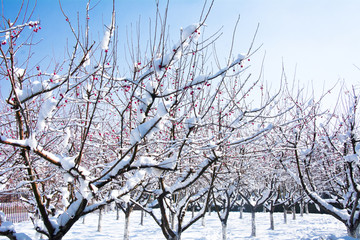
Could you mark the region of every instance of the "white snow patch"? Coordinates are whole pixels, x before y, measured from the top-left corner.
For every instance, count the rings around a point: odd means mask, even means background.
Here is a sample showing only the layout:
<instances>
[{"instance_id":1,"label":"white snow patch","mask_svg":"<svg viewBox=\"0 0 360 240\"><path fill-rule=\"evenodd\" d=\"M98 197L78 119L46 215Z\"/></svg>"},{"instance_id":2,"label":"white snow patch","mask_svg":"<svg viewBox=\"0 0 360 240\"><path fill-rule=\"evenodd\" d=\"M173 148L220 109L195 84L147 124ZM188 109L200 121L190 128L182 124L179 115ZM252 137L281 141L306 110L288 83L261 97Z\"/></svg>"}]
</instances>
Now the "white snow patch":
<instances>
[{"instance_id":1,"label":"white snow patch","mask_svg":"<svg viewBox=\"0 0 360 240\"><path fill-rule=\"evenodd\" d=\"M104 34L101 44L101 48L104 50L108 50L110 39L111 36L110 31L111 30L107 29Z\"/></svg>"},{"instance_id":2,"label":"white snow patch","mask_svg":"<svg viewBox=\"0 0 360 240\"><path fill-rule=\"evenodd\" d=\"M360 143L357 143L355 147L355 151L359 156L360 154Z\"/></svg>"},{"instance_id":3,"label":"white snow patch","mask_svg":"<svg viewBox=\"0 0 360 240\"><path fill-rule=\"evenodd\" d=\"M155 161L153 157L151 157L141 156L137 161L132 164L133 167L149 166L153 166L156 165L157 162Z\"/></svg>"},{"instance_id":4,"label":"white snow patch","mask_svg":"<svg viewBox=\"0 0 360 240\"><path fill-rule=\"evenodd\" d=\"M15 68L14 71L15 76L18 78L22 77L25 73L25 69L19 68Z\"/></svg>"},{"instance_id":5,"label":"white snow patch","mask_svg":"<svg viewBox=\"0 0 360 240\"><path fill-rule=\"evenodd\" d=\"M188 26L184 29L183 29L181 34L182 40L182 41L186 40L192 36L195 32L199 27L199 23L194 23L196 24L192 24Z\"/></svg>"},{"instance_id":6,"label":"white snow patch","mask_svg":"<svg viewBox=\"0 0 360 240\"><path fill-rule=\"evenodd\" d=\"M53 98L49 98L49 99L45 101L41 107L40 111L38 115L37 130L38 131L42 131L46 128L47 124L46 122L47 118L51 117L53 111L56 107L57 101Z\"/></svg>"},{"instance_id":7,"label":"white snow patch","mask_svg":"<svg viewBox=\"0 0 360 240\"><path fill-rule=\"evenodd\" d=\"M5 34L5 40L8 40L10 37L10 31L7 31Z\"/></svg>"},{"instance_id":8,"label":"white snow patch","mask_svg":"<svg viewBox=\"0 0 360 240\"><path fill-rule=\"evenodd\" d=\"M188 130L194 127L198 124L199 119L195 117L190 118L186 119L185 124L185 125Z\"/></svg>"},{"instance_id":9,"label":"white snow patch","mask_svg":"<svg viewBox=\"0 0 360 240\"><path fill-rule=\"evenodd\" d=\"M58 217L57 222L57 223L60 227L66 225L66 224L70 219L74 218L75 215L77 210L78 210L81 203L83 199L80 196L79 198L79 193L77 196L78 199L76 201L72 202L68 209Z\"/></svg>"},{"instance_id":10,"label":"white snow patch","mask_svg":"<svg viewBox=\"0 0 360 240\"><path fill-rule=\"evenodd\" d=\"M66 127L64 131L65 132L65 136L62 144L64 149L65 151L68 145L69 141L69 140L71 136L71 132L69 127Z\"/></svg>"},{"instance_id":11,"label":"white snow patch","mask_svg":"<svg viewBox=\"0 0 360 240\"><path fill-rule=\"evenodd\" d=\"M161 118L157 116L155 116L155 117L147 121L140 125L132 131L131 132L130 143L133 145L142 140L145 136L149 136L149 137L156 132L161 129L162 124L158 124L161 120Z\"/></svg>"},{"instance_id":12,"label":"white snow patch","mask_svg":"<svg viewBox=\"0 0 360 240\"><path fill-rule=\"evenodd\" d=\"M349 240L353 238L346 237L347 233L344 224L327 214L304 214L304 217L299 217L295 220L289 219L287 224L284 224L283 213L274 213L275 230L269 230L269 213L256 212L256 220L257 238L251 238L251 213L243 212L243 219L239 219L239 212L230 212L227 229L228 239L245 240L253 239L270 240L309 239ZM106 212L102 224L102 232L97 232L98 216L96 212L86 215L86 219L85 224L75 224L64 238L68 240L90 239L92 240L115 239L123 235L124 229L124 218L116 219L116 211ZM216 213L214 212L210 215L206 214L205 219L205 226L202 226L201 220L196 223L181 234L182 239L193 240L215 240L222 239L221 234L221 224ZM164 239L161 229L149 215L145 216L143 226L139 224L141 216L141 211L135 210L130 214L130 222L129 231L131 240L143 240L144 238L152 240ZM16 228L29 235L32 239L36 239L33 224L29 221L14 224ZM191 212L187 212L185 221L191 216ZM159 210L155 209L153 214L159 214ZM8 239L4 237L0 237L1 240ZM155 200L153 204L158 204Z\"/></svg>"},{"instance_id":13,"label":"white snow patch","mask_svg":"<svg viewBox=\"0 0 360 240\"><path fill-rule=\"evenodd\" d=\"M128 194L126 194L121 197L121 198L125 203L129 203L130 201L130 195Z\"/></svg>"},{"instance_id":14,"label":"white snow patch","mask_svg":"<svg viewBox=\"0 0 360 240\"><path fill-rule=\"evenodd\" d=\"M117 173L127 165L128 165L131 158L127 157L124 157L121 161L117 160L114 161L108 164L106 168L102 171L102 174L104 174L112 168L114 168L105 176L103 177L106 178L116 176Z\"/></svg>"},{"instance_id":15,"label":"white snow patch","mask_svg":"<svg viewBox=\"0 0 360 240\"><path fill-rule=\"evenodd\" d=\"M74 156L72 157L68 157L60 158L60 161L61 165L64 169L68 171L69 170L72 168L74 168L75 164L75 161L74 161L76 157Z\"/></svg>"},{"instance_id":16,"label":"white snow patch","mask_svg":"<svg viewBox=\"0 0 360 240\"><path fill-rule=\"evenodd\" d=\"M353 162L357 162L358 160L358 155L356 154L352 154L344 156L345 161L350 163Z\"/></svg>"},{"instance_id":17,"label":"white snow patch","mask_svg":"<svg viewBox=\"0 0 360 240\"><path fill-rule=\"evenodd\" d=\"M64 181L67 183L71 183L75 180L74 179L69 173L64 173L63 176Z\"/></svg>"},{"instance_id":18,"label":"white snow patch","mask_svg":"<svg viewBox=\"0 0 360 240\"><path fill-rule=\"evenodd\" d=\"M246 58L246 54L238 54L238 61L241 61Z\"/></svg>"},{"instance_id":19,"label":"white snow patch","mask_svg":"<svg viewBox=\"0 0 360 240\"><path fill-rule=\"evenodd\" d=\"M62 189L61 187L62 197L62 203L64 207L68 206L69 204L68 199L70 195L70 194L67 187L63 187Z\"/></svg>"},{"instance_id":20,"label":"white snow patch","mask_svg":"<svg viewBox=\"0 0 360 240\"><path fill-rule=\"evenodd\" d=\"M170 169L174 169L176 166L177 161L177 157L176 154L174 154L169 158L165 159L164 161L159 164L159 166L160 166L164 168Z\"/></svg>"},{"instance_id":21,"label":"white snow patch","mask_svg":"<svg viewBox=\"0 0 360 240\"><path fill-rule=\"evenodd\" d=\"M31 134L28 139L25 140L26 145L27 145L32 149L36 149L38 145L38 143L36 139L35 138L35 134Z\"/></svg>"}]
</instances>

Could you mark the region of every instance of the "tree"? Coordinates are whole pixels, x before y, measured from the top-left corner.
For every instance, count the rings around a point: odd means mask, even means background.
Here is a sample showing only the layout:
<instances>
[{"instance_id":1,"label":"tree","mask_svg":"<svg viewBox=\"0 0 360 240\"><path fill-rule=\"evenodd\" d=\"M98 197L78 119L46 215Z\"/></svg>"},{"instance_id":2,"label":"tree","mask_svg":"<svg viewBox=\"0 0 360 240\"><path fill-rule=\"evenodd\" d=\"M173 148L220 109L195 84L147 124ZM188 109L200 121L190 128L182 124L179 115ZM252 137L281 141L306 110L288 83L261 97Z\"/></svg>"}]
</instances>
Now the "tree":
<instances>
[{"instance_id":1,"label":"tree","mask_svg":"<svg viewBox=\"0 0 360 240\"><path fill-rule=\"evenodd\" d=\"M240 186L240 182L239 180L240 176L236 179L227 167L227 171L223 171L218 173L218 175L223 175L217 177L217 183L218 183L213 192L213 202L215 206L215 209L218 215L222 228L222 239L227 239L227 223L230 211L232 210L239 197L238 193Z\"/></svg>"},{"instance_id":2,"label":"tree","mask_svg":"<svg viewBox=\"0 0 360 240\"><path fill-rule=\"evenodd\" d=\"M256 178L250 178L241 186L243 186L239 193L241 196L247 203L250 208L251 214L251 236L256 236L256 220L255 218L257 209L262 206L273 196L274 188L274 183L272 178L266 178L266 176L258 174Z\"/></svg>"},{"instance_id":3,"label":"tree","mask_svg":"<svg viewBox=\"0 0 360 240\"><path fill-rule=\"evenodd\" d=\"M216 40L217 34L209 39L201 38L203 26L212 3L199 22L181 30L176 44L170 45L166 37L166 10L164 19L157 12L157 24L154 28L155 42L149 41L149 54L143 56L138 49L131 54L132 64L126 73L120 73L117 52L118 36L114 10L101 42L91 39L89 27L91 9L89 1L86 9L84 29L76 28L72 18L62 9L65 19L74 38L73 45L67 59L60 61L45 68L32 61L31 49L27 59L17 59L16 53L33 45L26 42L41 33L40 22L30 22L31 15L13 20L7 20L1 31L7 39L0 45L1 61L1 75L12 85L5 100L9 113L0 116L1 127L0 142L3 146L1 171L4 181L9 182L9 188L14 188L13 175L4 172L13 168L19 169L21 186L31 190L33 196L28 200L35 203L43 224L35 225L35 230L53 240L61 239L81 217L117 200L125 198L146 180L148 176L158 175L154 188L146 191L153 193L162 211L161 224L166 238L173 239L178 236L170 231L164 215L168 200L176 196L175 200L178 222L182 222L182 213L190 203L203 199L203 211L187 225L178 224L178 235L202 216L207 207L215 175L211 170L213 165L223 158L217 149L227 146L238 146L260 136L271 129L271 125L248 131L246 135L240 132L252 122L240 123L245 116L261 112L270 102L261 103L258 110L241 110L249 108L243 99L259 81L250 84L250 76L242 78L245 61L249 59L251 47L247 54L233 57L232 50L225 66L217 71L208 70L206 50L211 43ZM222 121L226 117L230 119L220 138L214 139L214 131L218 131L215 119ZM199 184L198 193L191 192L194 184ZM166 186L165 181L169 181L172 185ZM57 210L54 217L53 205ZM246 91L245 84L251 85ZM217 105L216 99L222 98ZM27 33L30 38L23 38Z\"/></svg>"},{"instance_id":4,"label":"tree","mask_svg":"<svg viewBox=\"0 0 360 240\"><path fill-rule=\"evenodd\" d=\"M185 91L184 85L170 93L156 92L166 75L167 69L190 49L186 46L193 41L188 37L197 36L200 25L193 25L183 31L183 37L167 56L156 57L158 53L163 52L166 44L163 39L159 40L163 45L148 59L144 59L148 63L140 69L138 65L131 70L131 78L119 78L115 70L117 66L116 55L115 11L111 21L96 54L95 43L89 44L88 28L85 29L85 42L80 41L81 30L76 32L70 19L63 13L76 39L73 50L68 60L50 72L33 65L30 57L23 62L18 62L15 56L16 52L28 45L18 36L26 33L26 26L33 28L29 36L36 34L40 28L39 23L26 20L22 23L9 20L3 30L8 40L1 45L2 71L4 78L11 83L11 89L6 101L14 120L8 121L8 115L1 116L2 127L6 130L1 132L0 143L15 149L21 161L15 162L15 157L7 158L23 170L27 186L31 189L45 227L35 226L37 231L52 239L61 239L80 217L101 207L131 192L142 180L146 173L143 169L156 168L166 170L167 166L162 166L155 162L143 164L141 156L146 149L145 138L159 130L160 123L170 111L180 105L182 101L170 102L164 99L175 95L179 96ZM57 219L52 219L45 199L48 195L54 197L48 200L58 204L56 195L61 195L63 212L58 215ZM122 181L122 188L117 192L112 191L112 185ZM141 105L138 109L138 119L134 122L132 116L137 113L132 106L137 104ZM90 12L88 3L86 16ZM29 66L25 70L19 66ZM186 87L192 87L191 82ZM89 21L87 16L85 23ZM120 123L114 126L114 122Z\"/></svg>"},{"instance_id":5,"label":"tree","mask_svg":"<svg viewBox=\"0 0 360 240\"><path fill-rule=\"evenodd\" d=\"M140 203L144 201L148 200L148 196L142 188L142 186L141 186L135 190L127 195L129 196L124 196L121 200L116 202L116 207L121 209L125 216L124 236L123 240L128 240L129 238L129 233L130 215L135 207L136 203Z\"/></svg>"},{"instance_id":6,"label":"tree","mask_svg":"<svg viewBox=\"0 0 360 240\"><path fill-rule=\"evenodd\" d=\"M359 217L358 207L359 203L358 180L358 167L356 166L358 159L358 147L357 116L358 95L354 88L350 91L346 91L342 109L336 110L332 113L329 111L321 111L320 105L320 101L308 100L300 93L297 98L290 99L297 105L292 113L293 123L288 129L282 128L280 130L288 150L284 155L287 159L283 159L282 164L300 186L301 185L308 197L324 211L344 223L347 228L349 236L353 237L357 236L356 230L359 224Z\"/></svg>"}]
</instances>

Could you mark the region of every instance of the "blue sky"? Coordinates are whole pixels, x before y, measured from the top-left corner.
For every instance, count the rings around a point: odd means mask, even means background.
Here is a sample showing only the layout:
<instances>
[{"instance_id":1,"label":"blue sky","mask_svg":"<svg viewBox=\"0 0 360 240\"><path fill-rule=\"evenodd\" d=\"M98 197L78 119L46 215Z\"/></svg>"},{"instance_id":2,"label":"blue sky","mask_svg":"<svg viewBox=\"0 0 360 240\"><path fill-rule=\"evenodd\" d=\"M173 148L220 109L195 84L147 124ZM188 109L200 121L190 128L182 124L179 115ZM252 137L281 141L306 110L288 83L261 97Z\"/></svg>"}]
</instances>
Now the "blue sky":
<instances>
[{"instance_id":1,"label":"blue sky","mask_svg":"<svg viewBox=\"0 0 360 240\"><path fill-rule=\"evenodd\" d=\"M296 71L295 79L306 85L312 84L316 92L332 87L339 79L344 80L349 85L359 83L360 71L354 65L360 66L360 13L360 0L315 0L216 0L207 22L206 30L208 34L213 33L223 26L223 34L216 45L220 59L227 57L233 28L239 14L241 18L235 43L235 52L246 52L250 44L258 22L260 26L255 46L263 45L261 49L252 59L252 71L257 74L263 57L266 51L264 79L276 89L279 85L283 62L287 77L293 79ZM34 58L44 64L52 59L62 59L64 55L66 46L66 39L71 37L67 24L60 10L58 1L39 0L32 19L41 21L42 29L36 37L43 40L35 51ZM155 0L137 0L127 1L116 1L117 21L120 28L120 48L123 49L126 42L125 26L135 25L140 18L142 30L147 32L149 19L155 17ZM184 27L198 21L204 1L192 0L170 0L168 23L172 35L177 38L180 27ZM92 39L100 41L103 34L103 26L110 24L112 5L112 1L101 0L90 14L90 23L93 29L92 34ZM87 0L62 0L62 6L72 21L76 21L76 13L79 12L81 17L84 12ZM3 0L3 12L6 18L13 18L20 6L21 0ZM161 6L164 6L165 1L160 0ZM90 5L94 5L99 1L92 1ZM35 1L30 1L31 6Z\"/></svg>"}]
</instances>

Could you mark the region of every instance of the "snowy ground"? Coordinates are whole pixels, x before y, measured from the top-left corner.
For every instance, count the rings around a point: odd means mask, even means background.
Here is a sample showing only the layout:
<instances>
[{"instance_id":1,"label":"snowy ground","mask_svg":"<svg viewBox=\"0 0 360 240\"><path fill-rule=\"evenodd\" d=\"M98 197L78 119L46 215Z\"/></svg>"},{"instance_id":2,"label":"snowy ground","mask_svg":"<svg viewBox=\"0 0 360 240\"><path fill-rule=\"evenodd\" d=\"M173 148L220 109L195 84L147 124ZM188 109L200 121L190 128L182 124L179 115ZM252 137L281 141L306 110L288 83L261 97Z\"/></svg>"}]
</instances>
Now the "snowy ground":
<instances>
[{"instance_id":1,"label":"snowy ground","mask_svg":"<svg viewBox=\"0 0 360 240\"><path fill-rule=\"evenodd\" d=\"M256 213L257 233L257 237L254 238L250 237L251 232L250 217L250 213L244 213L244 218L239 220L239 214L235 212L229 216L228 239L235 240L246 239L257 240L272 239L270 240L300 239L327 239L331 240L340 239L349 240L353 238L346 237L346 229L343 224L328 215L318 214L311 214L300 217L298 214L296 220L292 220L292 215L288 215L288 224L283 224L283 213L275 213L275 230L269 230L269 213ZM98 215L94 214L87 215L84 225L81 219L64 238L68 240L94 240L117 239L123 239L123 213L120 217L120 220L116 220L116 212L110 212L103 214L102 229L101 233L97 231ZM198 222L182 234L182 240L217 240L221 239L221 226L215 212L210 215L206 214L206 222L205 227L201 226L201 221ZM149 216L145 217L144 222L144 226L140 226L140 211L134 211L131 216L130 221L130 240L137 240L151 239L155 240L164 239L160 229ZM22 231L27 233L32 239L37 239L31 228L31 223L27 222L16 224L18 232ZM0 237L1 240L6 238Z\"/></svg>"}]
</instances>

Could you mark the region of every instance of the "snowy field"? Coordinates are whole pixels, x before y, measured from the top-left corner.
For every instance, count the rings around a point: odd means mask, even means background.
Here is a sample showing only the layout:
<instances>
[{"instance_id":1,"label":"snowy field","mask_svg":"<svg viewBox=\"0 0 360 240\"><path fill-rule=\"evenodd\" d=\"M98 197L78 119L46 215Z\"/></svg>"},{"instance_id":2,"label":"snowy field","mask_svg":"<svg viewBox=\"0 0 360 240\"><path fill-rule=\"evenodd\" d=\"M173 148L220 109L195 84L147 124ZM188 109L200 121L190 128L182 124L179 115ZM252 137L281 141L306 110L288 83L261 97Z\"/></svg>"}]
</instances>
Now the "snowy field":
<instances>
[{"instance_id":1,"label":"snowy field","mask_svg":"<svg viewBox=\"0 0 360 240\"><path fill-rule=\"evenodd\" d=\"M251 238L250 213L244 213L244 218L239 220L239 213L235 212L230 214L228 228L228 239L234 240L247 239L259 240L267 239L271 240L298 239L327 239L331 240L340 239L344 239L349 240L354 238L346 237L346 229L344 225L330 216L321 214L311 214L302 216L298 215L296 220L292 220L292 215L288 214L288 224L283 224L283 213L275 213L275 230L269 230L269 213L256 213L257 237ZM116 220L116 212L108 212L103 215L102 228L101 232L97 232L98 214L91 214L86 217L84 225L81 219L64 238L68 240L80 240L78 239L90 240L123 239L124 216L121 212L120 220ZM201 220L183 233L182 240L217 240L221 239L221 226L219 221L215 212L210 215L206 214L205 228L201 224ZM140 211L134 211L130 218L130 240L164 239L160 229L154 222L150 216L145 217L143 226L140 225ZM39 239L33 234L31 222L16 223L16 229L25 232L34 239ZM0 239L8 239L1 236Z\"/></svg>"}]
</instances>

